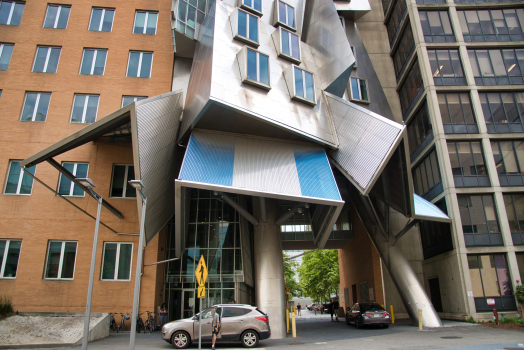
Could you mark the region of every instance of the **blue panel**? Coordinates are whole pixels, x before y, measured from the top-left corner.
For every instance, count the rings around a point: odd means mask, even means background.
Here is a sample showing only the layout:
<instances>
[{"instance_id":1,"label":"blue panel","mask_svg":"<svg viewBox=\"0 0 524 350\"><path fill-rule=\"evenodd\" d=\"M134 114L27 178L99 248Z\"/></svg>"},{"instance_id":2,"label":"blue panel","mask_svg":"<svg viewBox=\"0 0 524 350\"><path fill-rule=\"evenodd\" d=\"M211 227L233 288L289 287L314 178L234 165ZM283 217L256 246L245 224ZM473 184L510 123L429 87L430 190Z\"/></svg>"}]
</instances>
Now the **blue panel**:
<instances>
[{"instance_id":1,"label":"blue panel","mask_svg":"<svg viewBox=\"0 0 524 350\"><path fill-rule=\"evenodd\" d=\"M233 139L216 138L211 135L201 136L194 133L190 138L179 179L190 181L220 185L227 186L232 186L234 161L234 143Z\"/></svg>"},{"instance_id":2,"label":"blue panel","mask_svg":"<svg viewBox=\"0 0 524 350\"><path fill-rule=\"evenodd\" d=\"M323 150L306 150L308 151L295 150L294 154L302 195L304 196L336 200L341 200L326 154Z\"/></svg>"},{"instance_id":3,"label":"blue panel","mask_svg":"<svg viewBox=\"0 0 524 350\"><path fill-rule=\"evenodd\" d=\"M424 199L416 194L414 194L414 198L415 214L416 215L427 217L432 217L444 219L451 219L436 206L430 202Z\"/></svg>"}]
</instances>

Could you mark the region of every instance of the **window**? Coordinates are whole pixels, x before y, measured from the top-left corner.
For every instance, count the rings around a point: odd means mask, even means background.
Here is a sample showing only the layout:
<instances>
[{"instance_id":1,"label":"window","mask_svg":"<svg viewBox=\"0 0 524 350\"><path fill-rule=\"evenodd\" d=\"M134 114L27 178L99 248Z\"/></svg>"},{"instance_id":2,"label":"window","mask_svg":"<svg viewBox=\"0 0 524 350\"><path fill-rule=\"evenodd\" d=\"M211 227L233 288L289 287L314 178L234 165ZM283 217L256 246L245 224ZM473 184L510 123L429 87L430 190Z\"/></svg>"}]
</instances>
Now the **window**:
<instances>
[{"instance_id":1,"label":"window","mask_svg":"<svg viewBox=\"0 0 524 350\"><path fill-rule=\"evenodd\" d=\"M420 18L421 24L423 31L425 42L455 42L455 37L450 23L449 16L447 11L419 11Z\"/></svg>"},{"instance_id":2,"label":"window","mask_svg":"<svg viewBox=\"0 0 524 350\"><path fill-rule=\"evenodd\" d=\"M500 231L497 217L492 195L457 195L463 232L466 246L480 246L503 245L502 237Z\"/></svg>"},{"instance_id":3,"label":"window","mask_svg":"<svg viewBox=\"0 0 524 350\"><path fill-rule=\"evenodd\" d=\"M420 235L423 251L424 260L425 259L453 250L453 242L451 228L451 223L428 221L424 220L419 222ZM434 203L437 207L447 214L448 212L445 198L441 198L438 202Z\"/></svg>"},{"instance_id":4,"label":"window","mask_svg":"<svg viewBox=\"0 0 524 350\"><path fill-rule=\"evenodd\" d=\"M7 70L9 66L14 46L13 44L4 44L0 43L0 70Z\"/></svg>"},{"instance_id":5,"label":"window","mask_svg":"<svg viewBox=\"0 0 524 350\"><path fill-rule=\"evenodd\" d=\"M252 44L258 47L258 17L257 17L239 9L238 8L237 12L237 32L235 38L243 41L249 44Z\"/></svg>"},{"instance_id":6,"label":"window","mask_svg":"<svg viewBox=\"0 0 524 350\"><path fill-rule=\"evenodd\" d=\"M491 145L499 179L501 186L524 186L524 142L520 140L510 141L500 141L492 140Z\"/></svg>"},{"instance_id":7,"label":"window","mask_svg":"<svg viewBox=\"0 0 524 350\"><path fill-rule=\"evenodd\" d=\"M25 100L21 117L20 121L41 122L45 122L46 120L49 105L51 94L49 93L39 93L34 92L30 93L26 93Z\"/></svg>"},{"instance_id":8,"label":"window","mask_svg":"<svg viewBox=\"0 0 524 350\"><path fill-rule=\"evenodd\" d=\"M489 178L488 178L483 154L480 141L474 141L470 142L448 142L448 153L449 153L452 170L456 187L467 187L490 186Z\"/></svg>"},{"instance_id":9,"label":"window","mask_svg":"<svg viewBox=\"0 0 524 350\"><path fill-rule=\"evenodd\" d=\"M501 254L493 255L468 255L468 263L476 312L491 311L495 308L498 310L516 310L515 298L512 292L512 285L508 270L505 256ZM492 299L495 303L488 303L486 299Z\"/></svg>"},{"instance_id":10,"label":"window","mask_svg":"<svg viewBox=\"0 0 524 350\"><path fill-rule=\"evenodd\" d=\"M0 4L0 24L9 25L14 25L18 26L21 20L24 8L25 2L1 1Z\"/></svg>"},{"instance_id":11,"label":"window","mask_svg":"<svg viewBox=\"0 0 524 350\"><path fill-rule=\"evenodd\" d=\"M129 55L129 59L128 63L127 74L128 77L138 77L149 78L151 75L152 64L153 56L153 52L145 52L131 51Z\"/></svg>"},{"instance_id":12,"label":"window","mask_svg":"<svg viewBox=\"0 0 524 350\"><path fill-rule=\"evenodd\" d=\"M149 11L136 11L135 18L133 33L144 34L156 34L157 21L158 17L158 13Z\"/></svg>"},{"instance_id":13,"label":"window","mask_svg":"<svg viewBox=\"0 0 524 350\"><path fill-rule=\"evenodd\" d=\"M93 95L75 94L74 99L70 123L85 123L89 124L95 122L96 118L99 100L99 95Z\"/></svg>"},{"instance_id":14,"label":"window","mask_svg":"<svg viewBox=\"0 0 524 350\"><path fill-rule=\"evenodd\" d=\"M111 197L124 198L136 198L136 190L128 184L128 181L135 179L134 174L134 165L125 165L115 164L113 168L113 176L111 190Z\"/></svg>"},{"instance_id":15,"label":"window","mask_svg":"<svg viewBox=\"0 0 524 350\"><path fill-rule=\"evenodd\" d=\"M281 1L276 2L277 8L277 14L279 14L275 17L278 19L275 25L282 25L287 27L291 29L295 29L296 28L295 19L295 11L294 7L293 7L288 4Z\"/></svg>"},{"instance_id":16,"label":"window","mask_svg":"<svg viewBox=\"0 0 524 350\"><path fill-rule=\"evenodd\" d=\"M44 279L73 279L76 259L77 243L76 241L49 241Z\"/></svg>"},{"instance_id":17,"label":"window","mask_svg":"<svg viewBox=\"0 0 524 350\"><path fill-rule=\"evenodd\" d=\"M522 121L524 114L524 92L481 92L479 96L488 132L493 133L524 132L524 129Z\"/></svg>"},{"instance_id":18,"label":"window","mask_svg":"<svg viewBox=\"0 0 524 350\"><path fill-rule=\"evenodd\" d=\"M478 85L496 85L519 84L524 84L522 69L524 69L524 49L494 49L490 50L467 50L477 86Z\"/></svg>"},{"instance_id":19,"label":"window","mask_svg":"<svg viewBox=\"0 0 524 350\"><path fill-rule=\"evenodd\" d=\"M64 29L67 27L71 6L58 5L54 5L48 4L47 11L43 27L46 28Z\"/></svg>"},{"instance_id":20,"label":"window","mask_svg":"<svg viewBox=\"0 0 524 350\"><path fill-rule=\"evenodd\" d=\"M269 72L269 57L262 53L246 47L246 59L245 57L246 65L246 72L242 74L243 78L243 82L251 84L266 89L270 89Z\"/></svg>"},{"instance_id":21,"label":"window","mask_svg":"<svg viewBox=\"0 0 524 350\"><path fill-rule=\"evenodd\" d=\"M351 95L351 100L357 102L369 102L368 90L367 85L367 80L362 78L352 77L350 79L351 89L350 87Z\"/></svg>"},{"instance_id":22,"label":"window","mask_svg":"<svg viewBox=\"0 0 524 350\"><path fill-rule=\"evenodd\" d=\"M505 41L520 41L524 40L523 30L524 26L524 8L517 9L478 10L457 11L457 13L465 42L482 42Z\"/></svg>"},{"instance_id":23,"label":"window","mask_svg":"<svg viewBox=\"0 0 524 350\"><path fill-rule=\"evenodd\" d=\"M396 75L397 79L398 79L402 72L405 65L415 48L414 40L410 23L408 23L400 38L399 43L393 55L393 61Z\"/></svg>"},{"instance_id":24,"label":"window","mask_svg":"<svg viewBox=\"0 0 524 350\"><path fill-rule=\"evenodd\" d=\"M60 177L58 192L60 195L69 196L84 196L84 191L70 180L63 174L61 174ZM78 163L66 162L62 164L64 168L77 178L87 178L88 170L88 163Z\"/></svg>"},{"instance_id":25,"label":"window","mask_svg":"<svg viewBox=\"0 0 524 350\"><path fill-rule=\"evenodd\" d=\"M462 133L478 133L478 129L473 112L471 104L469 93L437 93L440 111L444 128L445 134Z\"/></svg>"},{"instance_id":26,"label":"window","mask_svg":"<svg viewBox=\"0 0 524 350\"><path fill-rule=\"evenodd\" d=\"M206 0L193 0L189 1L189 3L185 0L179 0L176 18L177 23L176 26L176 30L184 34L190 38L194 39L196 27L197 24L201 24L204 19L206 11Z\"/></svg>"},{"instance_id":27,"label":"window","mask_svg":"<svg viewBox=\"0 0 524 350\"><path fill-rule=\"evenodd\" d=\"M400 100L403 114L405 118L409 114L410 108L414 101L418 99L419 93L422 94L423 88L423 84L419 67L418 62L416 60L406 78L402 84L399 91Z\"/></svg>"},{"instance_id":28,"label":"window","mask_svg":"<svg viewBox=\"0 0 524 350\"><path fill-rule=\"evenodd\" d=\"M394 4L393 3L393 8L390 16L386 23L389 40L391 46L392 46L398 30L401 26L404 16L407 11L406 1L402 0L396 0Z\"/></svg>"},{"instance_id":29,"label":"window","mask_svg":"<svg viewBox=\"0 0 524 350\"><path fill-rule=\"evenodd\" d=\"M355 62L353 66L353 69L356 69L357 67L357 59L355 46L350 46L351 48L351 50L355 59Z\"/></svg>"},{"instance_id":30,"label":"window","mask_svg":"<svg viewBox=\"0 0 524 350\"><path fill-rule=\"evenodd\" d=\"M139 101L146 99L147 99L147 97L133 96L123 96L122 101L122 107L123 107L131 103Z\"/></svg>"},{"instance_id":31,"label":"window","mask_svg":"<svg viewBox=\"0 0 524 350\"><path fill-rule=\"evenodd\" d=\"M226 317L224 318L231 317L238 317L248 313L252 311L251 310L237 307L225 307L224 309L223 307L222 317Z\"/></svg>"},{"instance_id":32,"label":"window","mask_svg":"<svg viewBox=\"0 0 524 350\"><path fill-rule=\"evenodd\" d=\"M430 201L443 191L442 181L439 168L437 154L435 149L434 149L412 169L414 188L415 193L427 200Z\"/></svg>"},{"instance_id":33,"label":"window","mask_svg":"<svg viewBox=\"0 0 524 350\"><path fill-rule=\"evenodd\" d=\"M102 269L102 281L130 281L131 264L133 244L131 243L113 243L105 242L104 247Z\"/></svg>"},{"instance_id":34,"label":"window","mask_svg":"<svg viewBox=\"0 0 524 350\"><path fill-rule=\"evenodd\" d=\"M4 191L5 194L30 195L32 191L33 178L24 172L20 166L18 161L11 161ZM36 166L31 167L27 169L33 176L35 172Z\"/></svg>"},{"instance_id":35,"label":"window","mask_svg":"<svg viewBox=\"0 0 524 350\"><path fill-rule=\"evenodd\" d=\"M446 0L416 0L416 3L419 4L445 4L446 2Z\"/></svg>"},{"instance_id":36,"label":"window","mask_svg":"<svg viewBox=\"0 0 524 350\"><path fill-rule=\"evenodd\" d=\"M52 73L56 73L57 68L61 51L61 47L38 47L33 67L33 72Z\"/></svg>"},{"instance_id":37,"label":"window","mask_svg":"<svg viewBox=\"0 0 524 350\"><path fill-rule=\"evenodd\" d=\"M417 111L409 122L407 127L409 144L409 148L412 160L414 160L433 139L432 127L429 118L426 101L424 101L421 107Z\"/></svg>"},{"instance_id":38,"label":"window","mask_svg":"<svg viewBox=\"0 0 524 350\"><path fill-rule=\"evenodd\" d=\"M104 73L107 54L107 49L84 49L81 66L80 74L89 75L103 75Z\"/></svg>"},{"instance_id":39,"label":"window","mask_svg":"<svg viewBox=\"0 0 524 350\"><path fill-rule=\"evenodd\" d=\"M279 57L287 58L296 63L300 63L300 41L297 35L283 28L280 28L280 44L281 44Z\"/></svg>"},{"instance_id":40,"label":"window","mask_svg":"<svg viewBox=\"0 0 524 350\"><path fill-rule=\"evenodd\" d=\"M504 194L503 196L508 220L512 237L513 245L524 245L524 193L513 193L511 194Z\"/></svg>"},{"instance_id":41,"label":"window","mask_svg":"<svg viewBox=\"0 0 524 350\"><path fill-rule=\"evenodd\" d=\"M460 60L458 50L428 50L429 59L435 85L466 85L466 81Z\"/></svg>"},{"instance_id":42,"label":"window","mask_svg":"<svg viewBox=\"0 0 524 350\"><path fill-rule=\"evenodd\" d=\"M293 70L293 81L294 93L292 94L292 98L312 104L316 104L314 87L313 74L299 68L295 66L290 66Z\"/></svg>"},{"instance_id":43,"label":"window","mask_svg":"<svg viewBox=\"0 0 524 350\"><path fill-rule=\"evenodd\" d=\"M92 11L88 30L93 31L100 31L111 32L113 23L114 15L115 10L106 8L93 8Z\"/></svg>"},{"instance_id":44,"label":"window","mask_svg":"<svg viewBox=\"0 0 524 350\"><path fill-rule=\"evenodd\" d=\"M258 15L262 15L262 0L240 0L240 7L253 11Z\"/></svg>"},{"instance_id":45,"label":"window","mask_svg":"<svg viewBox=\"0 0 524 350\"><path fill-rule=\"evenodd\" d=\"M15 278L16 276L21 246L22 241L20 240L0 239L0 278Z\"/></svg>"}]
</instances>

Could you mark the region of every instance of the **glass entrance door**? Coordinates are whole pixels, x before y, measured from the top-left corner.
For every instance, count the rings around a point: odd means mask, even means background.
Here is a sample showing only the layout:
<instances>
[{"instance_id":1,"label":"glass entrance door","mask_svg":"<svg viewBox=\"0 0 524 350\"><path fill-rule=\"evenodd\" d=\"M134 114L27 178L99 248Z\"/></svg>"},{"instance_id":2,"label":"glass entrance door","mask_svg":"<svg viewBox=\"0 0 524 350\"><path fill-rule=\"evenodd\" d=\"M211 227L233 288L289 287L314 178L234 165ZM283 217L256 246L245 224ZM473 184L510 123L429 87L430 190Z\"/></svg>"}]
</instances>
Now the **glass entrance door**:
<instances>
[{"instance_id":1,"label":"glass entrance door","mask_svg":"<svg viewBox=\"0 0 524 350\"><path fill-rule=\"evenodd\" d=\"M182 313L181 318L189 318L193 316L195 314L199 312L198 307L195 290L183 290L183 302Z\"/></svg>"}]
</instances>

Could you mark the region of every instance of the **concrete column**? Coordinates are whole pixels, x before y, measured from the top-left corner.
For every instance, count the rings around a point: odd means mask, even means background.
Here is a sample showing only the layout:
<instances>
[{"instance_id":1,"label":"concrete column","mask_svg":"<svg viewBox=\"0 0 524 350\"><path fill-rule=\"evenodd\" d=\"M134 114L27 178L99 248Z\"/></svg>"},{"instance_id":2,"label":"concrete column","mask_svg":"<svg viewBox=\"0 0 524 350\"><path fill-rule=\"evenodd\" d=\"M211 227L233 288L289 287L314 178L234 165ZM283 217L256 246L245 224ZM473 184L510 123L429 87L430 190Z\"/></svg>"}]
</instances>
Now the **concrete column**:
<instances>
[{"instance_id":1,"label":"concrete column","mask_svg":"<svg viewBox=\"0 0 524 350\"><path fill-rule=\"evenodd\" d=\"M278 339L286 337L285 321L285 288L283 262L282 247L279 229L274 223L277 218L277 205L275 200L266 199L266 208L267 222L262 221L262 217L260 209L260 203L258 197L253 197L254 216L259 220L259 224L254 228L254 261L256 305L262 311L268 314L271 331L271 339Z\"/></svg>"}]
</instances>

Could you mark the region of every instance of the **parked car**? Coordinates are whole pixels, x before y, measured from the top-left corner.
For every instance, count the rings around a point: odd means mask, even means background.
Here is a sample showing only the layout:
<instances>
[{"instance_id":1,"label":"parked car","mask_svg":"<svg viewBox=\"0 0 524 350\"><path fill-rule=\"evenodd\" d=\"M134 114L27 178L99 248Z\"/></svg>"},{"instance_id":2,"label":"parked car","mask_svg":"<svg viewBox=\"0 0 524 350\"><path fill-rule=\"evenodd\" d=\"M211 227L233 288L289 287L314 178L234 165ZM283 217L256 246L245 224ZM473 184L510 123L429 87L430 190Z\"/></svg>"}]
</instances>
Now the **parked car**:
<instances>
[{"instance_id":1,"label":"parked car","mask_svg":"<svg viewBox=\"0 0 524 350\"><path fill-rule=\"evenodd\" d=\"M318 305L315 303L313 303L308 306L305 307L310 311L314 310L314 308Z\"/></svg>"},{"instance_id":2,"label":"parked car","mask_svg":"<svg viewBox=\"0 0 524 350\"><path fill-rule=\"evenodd\" d=\"M270 335L269 319L267 315L260 311L255 306L239 304L219 304L202 311L202 342L211 343L212 335L212 325L213 315L218 311L220 315L220 330L216 341L217 343L232 342L241 342L244 347L251 348L258 346L259 340L268 339ZM171 322L164 325L162 329L162 339L173 345L176 349L182 349L186 348L193 342L198 342L199 326L199 314L192 317Z\"/></svg>"},{"instance_id":3,"label":"parked car","mask_svg":"<svg viewBox=\"0 0 524 350\"><path fill-rule=\"evenodd\" d=\"M346 324L354 323L357 328L361 328L365 325L381 325L385 328L388 328L391 322L390 316L388 312L379 304L375 303L360 303L362 304L355 303L351 308L346 311Z\"/></svg>"}]
</instances>

